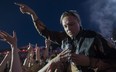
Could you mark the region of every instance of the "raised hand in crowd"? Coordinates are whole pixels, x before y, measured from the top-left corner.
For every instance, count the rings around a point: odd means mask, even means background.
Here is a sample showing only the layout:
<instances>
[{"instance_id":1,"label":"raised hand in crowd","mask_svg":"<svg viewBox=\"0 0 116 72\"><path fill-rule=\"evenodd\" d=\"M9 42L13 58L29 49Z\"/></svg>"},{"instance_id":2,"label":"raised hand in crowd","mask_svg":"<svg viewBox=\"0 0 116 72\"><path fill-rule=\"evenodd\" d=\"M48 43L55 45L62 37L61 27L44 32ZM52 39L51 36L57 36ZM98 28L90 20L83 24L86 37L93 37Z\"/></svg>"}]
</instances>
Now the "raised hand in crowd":
<instances>
[{"instance_id":1,"label":"raised hand in crowd","mask_svg":"<svg viewBox=\"0 0 116 72\"><path fill-rule=\"evenodd\" d=\"M16 34L13 30L13 36L9 35L8 33L4 31L0 31L0 36L1 40L7 42L9 45L17 47L17 39Z\"/></svg>"},{"instance_id":2,"label":"raised hand in crowd","mask_svg":"<svg viewBox=\"0 0 116 72\"><path fill-rule=\"evenodd\" d=\"M35 57L36 61L40 62L40 47L37 46L37 44L35 45L35 49L36 59Z\"/></svg>"},{"instance_id":3,"label":"raised hand in crowd","mask_svg":"<svg viewBox=\"0 0 116 72\"><path fill-rule=\"evenodd\" d=\"M23 14L27 14L32 15L30 14L35 14L35 12L29 7L25 4L17 3L13 3L16 5L20 6L20 10Z\"/></svg>"},{"instance_id":4,"label":"raised hand in crowd","mask_svg":"<svg viewBox=\"0 0 116 72\"><path fill-rule=\"evenodd\" d=\"M60 71L59 70L63 71L63 67L65 67L61 64L64 62L68 62L66 61L70 60L70 55L71 57L70 52L72 52L68 49L64 50L54 58L51 60L49 60L51 61L47 63L49 64L46 64L43 68L38 71L39 72L47 72L45 71L49 72L53 71L54 72L56 70Z\"/></svg>"},{"instance_id":5,"label":"raised hand in crowd","mask_svg":"<svg viewBox=\"0 0 116 72\"><path fill-rule=\"evenodd\" d=\"M19 49L17 47L17 37L15 32L13 30L13 36L8 34L8 33L4 31L0 31L0 38L4 41L8 43L11 47L11 63L9 72L22 72L21 64L18 52L19 52Z\"/></svg>"},{"instance_id":6,"label":"raised hand in crowd","mask_svg":"<svg viewBox=\"0 0 116 72\"><path fill-rule=\"evenodd\" d=\"M29 47L27 49L28 53L24 61L23 66L27 68L32 66L34 61L33 56L34 56L34 52L32 47L30 43L29 42Z\"/></svg>"},{"instance_id":7,"label":"raised hand in crowd","mask_svg":"<svg viewBox=\"0 0 116 72\"><path fill-rule=\"evenodd\" d=\"M45 60L48 58L49 54L49 50L51 43L50 39L48 38L49 39L45 39L45 46L44 55L43 55Z\"/></svg>"},{"instance_id":8,"label":"raised hand in crowd","mask_svg":"<svg viewBox=\"0 0 116 72\"><path fill-rule=\"evenodd\" d=\"M45 30L45 25L41 22L36 14L33 9L26 5L27 4L16 3L15 4L19 6L20 11L24 14L26 14L30 15L34 23L34 25L37 30L42 31L44 28Z\"/></svg>"}]
</instances>

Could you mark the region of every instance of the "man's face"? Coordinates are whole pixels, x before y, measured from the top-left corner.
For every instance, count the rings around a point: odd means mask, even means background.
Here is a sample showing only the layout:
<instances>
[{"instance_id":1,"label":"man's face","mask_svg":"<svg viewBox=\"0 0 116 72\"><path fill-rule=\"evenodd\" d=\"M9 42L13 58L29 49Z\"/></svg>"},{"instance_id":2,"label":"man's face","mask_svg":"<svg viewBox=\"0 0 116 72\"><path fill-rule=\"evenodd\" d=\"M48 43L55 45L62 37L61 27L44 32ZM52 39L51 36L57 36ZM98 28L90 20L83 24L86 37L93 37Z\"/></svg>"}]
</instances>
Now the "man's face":
<instances>
[{"instance_id":1,"label":"man's face","mask_svg":"<svg viewBox=\"0 0 116 72\"><path fill-rule=\"evenodd\" d=\"M64 29L68 36L72 38L76 36L78 34L80 30L80 25L76 18L73 16L67 16L62 19L62 24Z\"/></svg>"}]
</instances>

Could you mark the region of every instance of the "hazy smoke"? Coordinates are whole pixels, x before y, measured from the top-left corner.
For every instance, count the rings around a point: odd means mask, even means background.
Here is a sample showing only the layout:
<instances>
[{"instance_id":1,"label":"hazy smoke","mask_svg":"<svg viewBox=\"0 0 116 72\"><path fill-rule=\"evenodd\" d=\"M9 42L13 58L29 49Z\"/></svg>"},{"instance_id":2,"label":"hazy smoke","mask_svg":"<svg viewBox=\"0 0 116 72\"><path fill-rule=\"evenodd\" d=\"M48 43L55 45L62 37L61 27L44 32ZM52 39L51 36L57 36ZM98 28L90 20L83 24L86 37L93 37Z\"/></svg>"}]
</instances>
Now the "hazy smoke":
<instances>
[{"instance_id":1,"label":"hazy smoke","mask_svg":"<svg viewBox=\"0 0 116 72\"><path fill-rule=\"evenodd\" d=\"M115 26L116 20L116 0L90 0L89 4L90 2L90 10L91 14L90 12L91 16L91 22L99 25L99 28L102 35L103 33L103 36L109 39L109 38L113 37L112 33L113 35L112 31L113 33L113 28L115 28L114 31L116 28L116 24Z\"/></svg>"}]
</instances>

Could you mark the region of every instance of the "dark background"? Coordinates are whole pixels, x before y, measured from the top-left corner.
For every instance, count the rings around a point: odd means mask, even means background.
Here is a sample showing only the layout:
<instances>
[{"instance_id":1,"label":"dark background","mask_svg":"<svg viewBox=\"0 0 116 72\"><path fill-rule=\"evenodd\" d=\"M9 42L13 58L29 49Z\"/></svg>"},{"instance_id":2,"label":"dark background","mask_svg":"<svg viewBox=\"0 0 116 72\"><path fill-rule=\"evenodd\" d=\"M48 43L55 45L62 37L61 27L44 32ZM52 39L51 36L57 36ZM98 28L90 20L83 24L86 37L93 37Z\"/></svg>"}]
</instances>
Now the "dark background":
<instances>
[{"instance_id":1,"label":"dark background","mask_svg":"<svg viewBox=\"0 0 116 72\"><path fill-rule=\"evenodd\" d=\"M12 34L13 29L17 34L18 42L18 47L22 47L23 46L28 45L28 43L36 44L36 42L39 46L43 46L44 44L44 38L39 35L34 26L30 16L25 14L23 14L19 11L19 7L13 4L15 3L15 2L27 4L30 7L36 12L39 17L50 30L61 31L63 31L63 29L61 25L59 19L60 21L60 16L62 13L63 12L67 10L77 10L77 11L80 15L82 22L82 24L84 28L93 30L98 32L101 33L105 33L101 30L105 28L104 27L102 28L101 29L100 24L106 25L106 27L109 24L110 26L107 27L105 32L109 32L107 30L108 28L111 29L109 34L102 34L107 37L105 38L109 38L114 37L116 40L116 34L114 30L116 29L115 20L115 14L116 9L113 8L108 10L112 10L112 16L110 19L108 16L107 19L101 16L105 15L101 11L105 9L107 6L108 4L111 8L112 7L114 6L110 6L107 0L103 0L101 3L101 0L1 0L0 5L0 30L3 30L9 33L10 34ZM10 48L10 47L7 43L0 41L0 50L4 50ZM110 20L111 18L115 21L112 23L112 27L111 24L109 22L107 25L107 21L106 23L102 23L95 21L100 19L102 22L102 19ZM113 2L113 0L110 1L115 4L116 4L116 2ZM105 1L105 5L103 7L102 5ZM108 12L109 16L111 16L110 14L109 14ZM99 13L100 11L100 14L97 14ZM97 11L98 13L96 13ZM97 5L99 6L96 6Z\"/></svg>"}]
</instances>

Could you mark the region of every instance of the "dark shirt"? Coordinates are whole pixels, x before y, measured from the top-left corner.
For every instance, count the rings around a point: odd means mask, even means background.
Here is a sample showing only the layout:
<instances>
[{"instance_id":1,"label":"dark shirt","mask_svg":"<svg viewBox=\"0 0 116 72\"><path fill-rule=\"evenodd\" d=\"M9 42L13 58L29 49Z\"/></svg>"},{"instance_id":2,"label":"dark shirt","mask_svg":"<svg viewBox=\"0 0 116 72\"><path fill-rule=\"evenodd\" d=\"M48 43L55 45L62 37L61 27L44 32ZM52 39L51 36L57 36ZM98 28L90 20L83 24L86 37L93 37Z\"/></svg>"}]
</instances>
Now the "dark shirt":
<instances>
[{"instance_id":1,"label":"dark shirt","mask_svg":"<svg viewBox=\"0 0 116 72\"><path fill-rule=\"evenodd\" d=\"M46 38L50 37L51 40L56 43L60 45L61 45L62 49L69 48L70 48L72 53L81 54L83 54L90 57L91 58L93 58L101 60L109 64L116 64L115 59L116 61L116 49L111 46L108 41L104 39L101 35L93 31L87 30L81 30L77 36L75 38L71 39L71 38L67 36L65 32L62 32L50 31L45 28L46 29L40 32L40 34ZM89 66L85 67L81 66L79 67L81 68L83 72L87 72L87 69L89 72L89 68L96 67L94 66ZM90 62L93 63L95 62Z\"/></svg>"}]
</instances>

